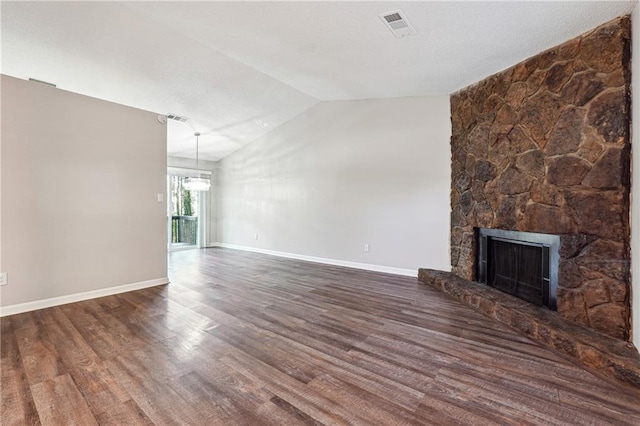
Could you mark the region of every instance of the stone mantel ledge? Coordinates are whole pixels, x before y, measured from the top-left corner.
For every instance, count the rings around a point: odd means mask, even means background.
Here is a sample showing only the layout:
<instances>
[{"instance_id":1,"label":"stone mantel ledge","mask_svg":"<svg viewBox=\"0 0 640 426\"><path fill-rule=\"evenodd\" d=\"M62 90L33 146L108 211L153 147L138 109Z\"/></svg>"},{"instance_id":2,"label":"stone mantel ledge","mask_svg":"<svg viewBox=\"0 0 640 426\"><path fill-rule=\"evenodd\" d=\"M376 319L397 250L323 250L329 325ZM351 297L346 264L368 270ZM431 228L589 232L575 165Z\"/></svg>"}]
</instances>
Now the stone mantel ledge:
<instances>
[{"instance_id":1,"label":"stone mantel ledge","mask_svg":"<svg viewBox=\"0 0 640 426\"><path fill-rule=\"evenodd\" d=\"M478 311L524 334L534 340L562 355L576 361L588 369L640 389L640 354L632 344L565 320L556 313L545 308L538 307L485 285L463 279L449 272L427 269L419 269L418 281L430 285L468 305Z\"/></svg>"}]
</instances>

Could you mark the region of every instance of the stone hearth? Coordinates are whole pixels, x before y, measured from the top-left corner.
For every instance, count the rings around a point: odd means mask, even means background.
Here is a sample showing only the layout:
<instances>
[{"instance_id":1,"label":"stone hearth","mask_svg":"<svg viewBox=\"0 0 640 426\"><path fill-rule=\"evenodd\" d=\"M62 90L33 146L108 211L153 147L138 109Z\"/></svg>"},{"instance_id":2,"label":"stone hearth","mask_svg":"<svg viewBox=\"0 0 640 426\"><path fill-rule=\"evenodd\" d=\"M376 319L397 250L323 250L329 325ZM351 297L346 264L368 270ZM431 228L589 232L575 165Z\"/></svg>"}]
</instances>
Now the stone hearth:
<instances>
[{"instance_id":1,"label":"stone hearth","mask_svg":"<svg viewBox=\"0 0 640 426\"><path fill-rule=\"evenodd\" d=\"M451 239L452 271L461 278L473 281L476 261L475 228L489 228L560 235L560 258L557 298L558 314L565 319L621 340L630 339L630 241L629 218L630 162L629 124L630 120L630 20L624 16L581 36L451 95L452 138Z\"/></svg>"},{"instance_id":2,"label":"stone hearth","mask_svg":"<svg viewBox=\"0 0 640 426\"><path fill-rule=\"evenodd\" d=\"M463 279L449 272L424 269L420 269L418 278L421 282L433 286L490 317L522 333L548 347L563 356L574 360L595 373L640 388L640 354L631 344L568 321L546 308L538 307L485 285Z\"/></svg>"}]
</instances>

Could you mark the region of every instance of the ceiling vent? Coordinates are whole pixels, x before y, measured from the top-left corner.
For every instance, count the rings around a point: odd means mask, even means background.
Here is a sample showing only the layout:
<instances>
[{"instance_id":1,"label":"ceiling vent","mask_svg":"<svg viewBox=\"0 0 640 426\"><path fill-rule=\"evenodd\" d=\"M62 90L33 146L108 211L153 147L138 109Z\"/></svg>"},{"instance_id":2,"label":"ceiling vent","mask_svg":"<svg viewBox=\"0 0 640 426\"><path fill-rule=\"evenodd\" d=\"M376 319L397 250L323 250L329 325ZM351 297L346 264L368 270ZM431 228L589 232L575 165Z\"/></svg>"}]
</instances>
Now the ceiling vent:
<instances>
[{"instance_id":1,"label":"ceiling vent","mask_svg":"<svg viewBox=\"0 0 640 426\"><path fill-rule=\"evenodd\" d=\"M173 120L181 122L186 122L190 119L188 117L180 116L175 114L169 113L168 115L167 113L167 118Z\"/></svg>"},{"instance_id":2,"label":"ceiling vent","mask_svg":"<svg viewBox=\"0 0 640 426\"><path fill-rule=\"evenodd\" d=\"M416 35L417 33L402 11L398 10L389 12L378 15L383 22L389 29L393 33L396 38L402 38L411 35Z\"/></svg>"}]
</instances>

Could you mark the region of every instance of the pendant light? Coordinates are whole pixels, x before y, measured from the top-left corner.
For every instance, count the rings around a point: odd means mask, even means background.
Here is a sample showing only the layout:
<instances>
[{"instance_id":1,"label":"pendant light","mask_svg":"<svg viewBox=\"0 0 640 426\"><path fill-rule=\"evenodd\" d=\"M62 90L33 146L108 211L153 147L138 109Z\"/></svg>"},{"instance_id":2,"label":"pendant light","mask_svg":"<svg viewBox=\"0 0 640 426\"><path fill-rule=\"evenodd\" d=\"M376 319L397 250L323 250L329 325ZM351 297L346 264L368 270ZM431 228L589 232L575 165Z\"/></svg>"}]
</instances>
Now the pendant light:
<instances>
[{"instance_id":1,"label":"pendant light","mask_svg":"<svg viewBox=\"0 0 640 426\"><path fill-rule=\"evenodd\" d=\"M196 136L196 177L190 177L185 179L183 185L186 190L197 191L208 191L210 188L210 180L207 178L201 178L199 171L199 139L200 133L196 132L194 135Z\"/></svg>"}]
</instances>

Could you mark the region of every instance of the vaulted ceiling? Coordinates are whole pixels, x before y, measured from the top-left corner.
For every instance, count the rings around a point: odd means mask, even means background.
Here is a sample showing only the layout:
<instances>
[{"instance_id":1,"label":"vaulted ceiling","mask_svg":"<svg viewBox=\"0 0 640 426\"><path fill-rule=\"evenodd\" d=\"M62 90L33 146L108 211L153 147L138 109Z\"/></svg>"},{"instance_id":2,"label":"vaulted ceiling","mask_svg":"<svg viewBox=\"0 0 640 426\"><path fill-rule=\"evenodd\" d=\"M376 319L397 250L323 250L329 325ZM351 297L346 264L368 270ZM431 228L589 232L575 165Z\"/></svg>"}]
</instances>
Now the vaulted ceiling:
<instances>
[{"instance_id":1,"label":"vaulted ceiling","mask_svg":"<svg viewBox=\"0 0 640 426\"><path fill-rule=\"evenodd\" d=\"M33 78L55 83L59 88L164 114L171 113L189 117L189 122L169 125L169 155L194 157L194 131L201 131L201 158L219 160L322 101L448 94L546 49L574 37L614 17L630 13L636 1L619 1L385 2L304 2L185 2L1 2L2 73L21 78ZM378 15L400 9L415 28L418 34L396 39Z\"/></svg>"}]
</instances>

